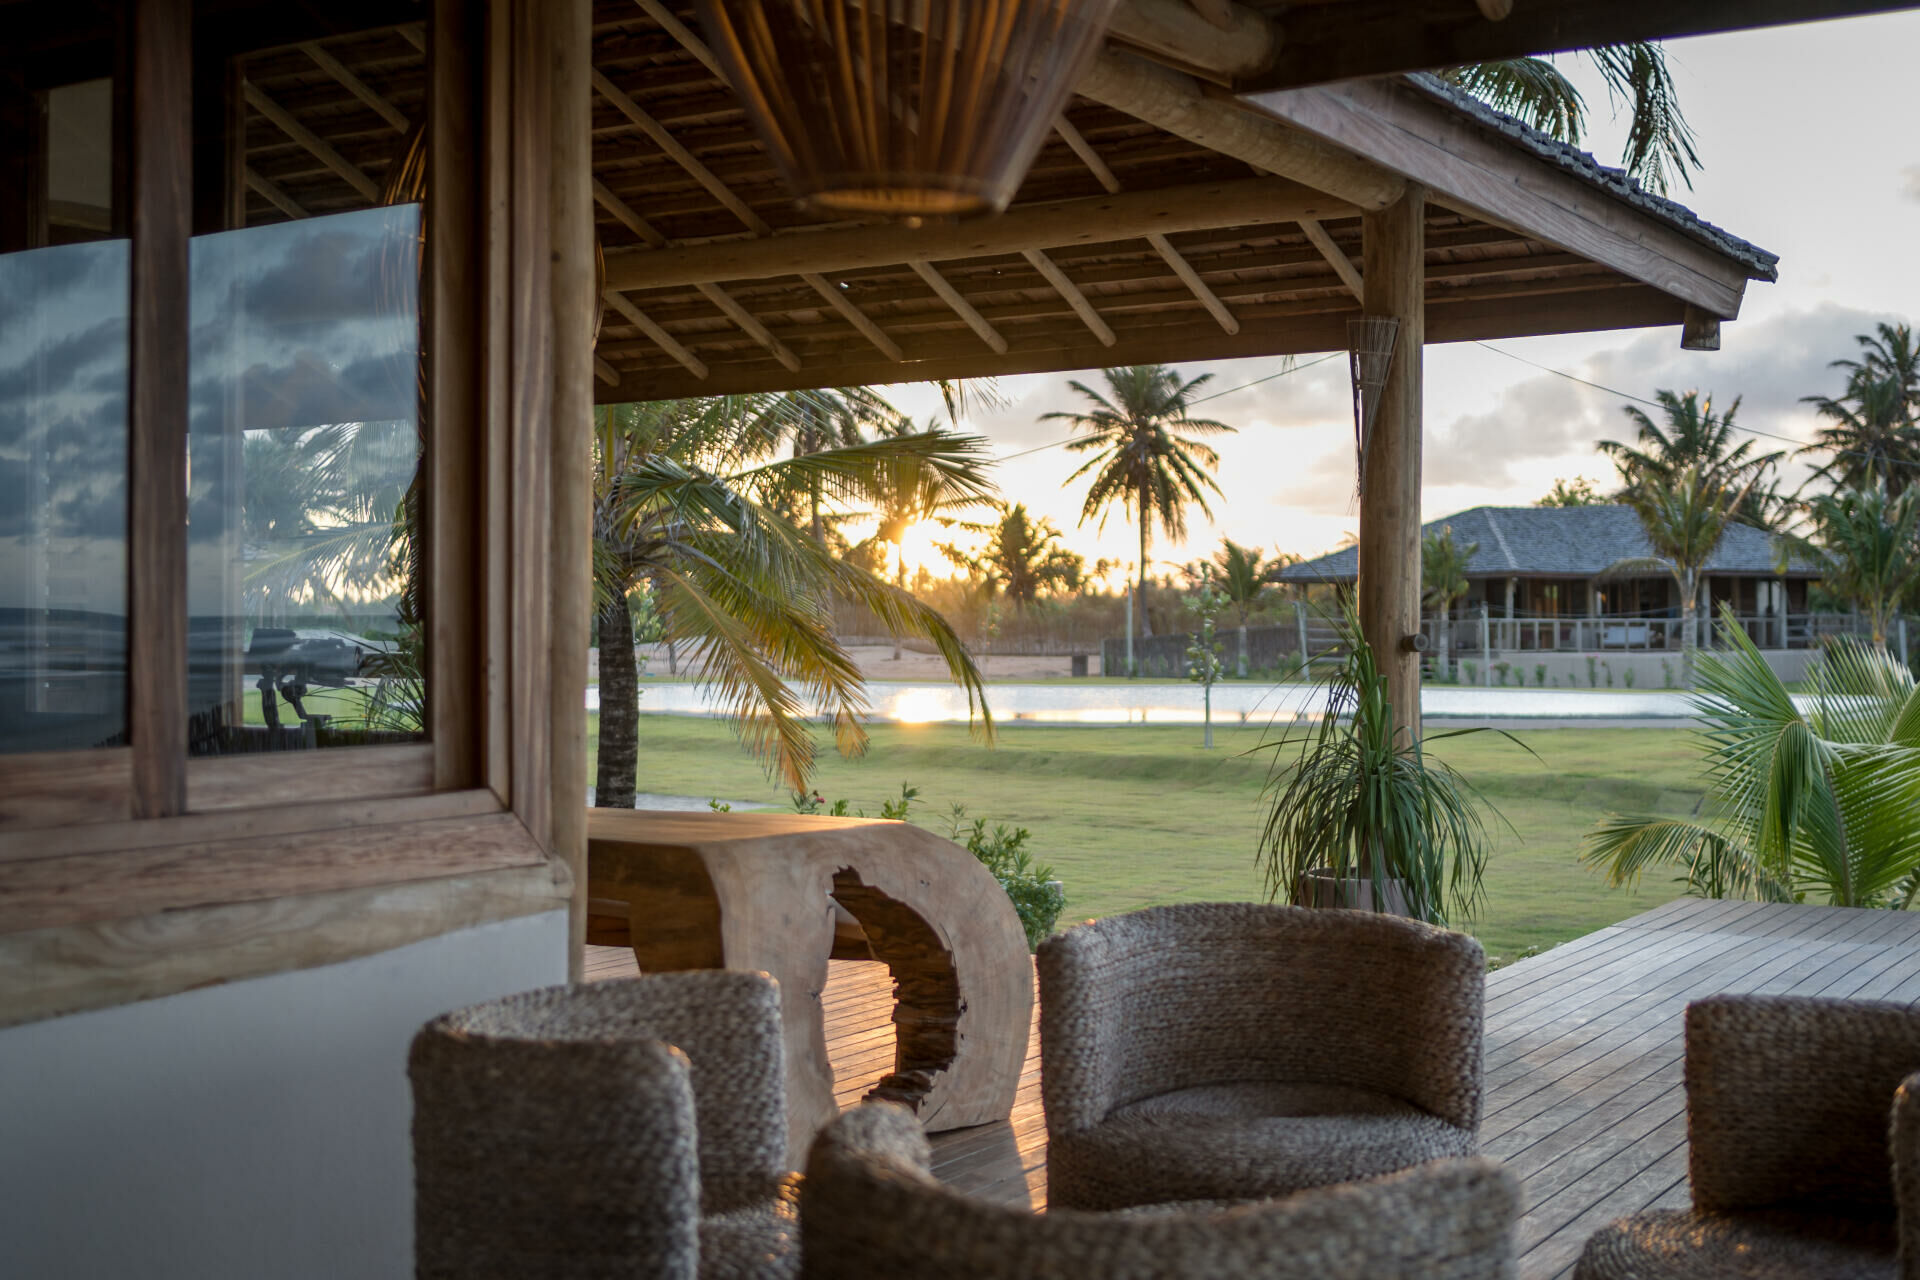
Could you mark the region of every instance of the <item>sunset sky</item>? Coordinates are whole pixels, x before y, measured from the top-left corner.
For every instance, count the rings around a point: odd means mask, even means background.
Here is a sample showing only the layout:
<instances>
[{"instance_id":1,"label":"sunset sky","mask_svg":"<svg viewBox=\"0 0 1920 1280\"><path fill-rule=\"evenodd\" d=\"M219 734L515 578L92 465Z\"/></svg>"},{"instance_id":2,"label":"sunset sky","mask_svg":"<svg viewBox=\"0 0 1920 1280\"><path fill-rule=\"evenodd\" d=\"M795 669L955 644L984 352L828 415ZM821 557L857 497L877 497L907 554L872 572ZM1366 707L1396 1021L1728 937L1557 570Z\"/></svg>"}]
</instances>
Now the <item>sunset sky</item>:
<instances>
[{"instance_id":1,"label":"sunset sky","mask_svg":"<svg viewBox=\"0 0 1920 1280\"><path fill-rule=\"evenodd\" d=\"M1781 256L1779 284L1750 284L1740 320L1724 326L1721 352L1683 353L1676 328L1431 346L1426 351L1425 517L1430 519L1479 504L1531 504L1560 476L1612 481L1593 443L1630 434L1621 398L1524 364L1520 358L1646 399L1658 388L1700 389L1721 404L1743 396L1738 425L1803 441L1816 426L1800 396L1841 390L1830 361L1854 353L1851 337L1881 320L1920 321L1920 130L1913 125L1914 68L1920 64L1920 13L1909 13L1674 42L1668 52L1706 169L1674 196L1707 220ZM1331 548L1355 526L1350 392L1344 356L1205 402L1197 411L1240 427L1220 444L1222 490L1211 524L1195 512L1189 546L1154 545L1155 573L1212 548L1223 533L1240 542L1311 555ZM1104 530L1078 523L1085 482L1065 483L1080 459L1053 444L1066 434L1038 415L1079 407L1068 380L1098 381L1095 372L1003 379L1007 407L964 424L993 441L1005 494L1055 521L1086 557L1134 558L1133 533L1117 513ZM1591 133L1585 144L1605 163L1617 163L1625 118L1615 118L1604 89L1580 59L1560 60L1589 100ZM1276 372L1278 360L1240 360L1182 367L1186 375L1213 374L1205 394L1228 391ZM938 392L923 385L889 388L892 402L921 420L941 412Z\"/></svg>"}]
</instances>

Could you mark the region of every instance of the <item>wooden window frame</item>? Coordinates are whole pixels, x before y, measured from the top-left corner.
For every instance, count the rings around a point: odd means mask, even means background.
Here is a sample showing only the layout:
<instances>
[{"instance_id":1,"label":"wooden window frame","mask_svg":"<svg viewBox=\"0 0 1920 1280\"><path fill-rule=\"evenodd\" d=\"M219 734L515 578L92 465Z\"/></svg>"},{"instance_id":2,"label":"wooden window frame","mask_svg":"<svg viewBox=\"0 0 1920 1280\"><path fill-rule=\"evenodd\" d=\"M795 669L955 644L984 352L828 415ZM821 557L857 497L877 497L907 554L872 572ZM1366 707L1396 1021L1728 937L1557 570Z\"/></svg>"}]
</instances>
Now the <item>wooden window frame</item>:
<instances>
[{"instance_id":1,"label":"wooden window frame","mask_svg":"<svg viewBox=\"0 0 1920 1280\"><path fill-rule=\"evenodd\" d=\"M570 444L585 448L586 423L554 429L561 375L585 358L572 350L555 365L552 49L585 41L584 4L530 0L433 0L427 48L430 139L422 331L428 393L426 519L427 668L433 690L427 743L188 760L186 752L185 488L160 481L185 474L187 259L192 216L192 0L139 0L133 11L128 87L133 258L130 423L128 747L0 756L0 975L9 956L40 957L56 944L89 949L126 922L228 910L243 904L331 901L343 891L417 885L437 906L425 910L403 895L378 899L385 932L288 923L286 929L327 932L328 945L279 947L272 962L216 954L188 931L180 944L204 954L184 965L173 947L164 965L51 988L28 971L0 978L0 1023L160 993L188 983L317 962L468 922L566 906L584 818L554 819L555 798L584 785L583 763L555 770L553 738L584 732L585 712L554 691L555 644L586 643L585 568L557 560L571 534L553 519L553 491L570 486Z\"/></svg>"}]
</instances>

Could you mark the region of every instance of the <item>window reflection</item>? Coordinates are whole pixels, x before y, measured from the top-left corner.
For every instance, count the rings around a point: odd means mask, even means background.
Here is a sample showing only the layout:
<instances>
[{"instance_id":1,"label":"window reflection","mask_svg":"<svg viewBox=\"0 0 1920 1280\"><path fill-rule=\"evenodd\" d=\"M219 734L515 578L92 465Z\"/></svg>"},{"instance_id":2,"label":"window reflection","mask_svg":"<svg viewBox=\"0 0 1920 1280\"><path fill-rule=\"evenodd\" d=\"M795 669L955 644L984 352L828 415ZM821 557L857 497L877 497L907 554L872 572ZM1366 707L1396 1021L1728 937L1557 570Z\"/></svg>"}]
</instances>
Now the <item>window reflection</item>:
<instances>
[{"instance_id":1,"label":"window reflection","mask_svg":"<svg viewBox=\"0 0 1920 1280\"><path fill-rule=\"evenodd\" d=\"M126 742L129 246L106 238L114 228L112 82L101 79L20 94L6 104L5 122L39 124L0 133L0 149L10 181L0 188L0 753L78 749Z\"/></svg>"},{"instance_id":2,"label":"window reflection","mask_svg":"<svg viewBox=\"0 0 1920 1280\"><path fill-rule=\"evenodd\" d=\"M414 740L424 731L416 568L419 459L419 206L412 203L196 237L192 249L189 523L189 747L197 755Z\"/></svg>"}]
</instances>

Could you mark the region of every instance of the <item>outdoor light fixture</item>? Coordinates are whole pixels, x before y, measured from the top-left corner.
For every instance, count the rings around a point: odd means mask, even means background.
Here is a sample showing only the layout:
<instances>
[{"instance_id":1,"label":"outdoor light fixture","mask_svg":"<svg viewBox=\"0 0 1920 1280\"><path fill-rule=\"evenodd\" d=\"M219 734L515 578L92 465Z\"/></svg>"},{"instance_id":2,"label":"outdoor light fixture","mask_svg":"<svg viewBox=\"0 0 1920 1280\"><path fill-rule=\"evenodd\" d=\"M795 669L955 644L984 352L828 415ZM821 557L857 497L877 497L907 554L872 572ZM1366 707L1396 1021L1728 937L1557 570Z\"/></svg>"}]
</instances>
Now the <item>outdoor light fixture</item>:
<instances>
[{"instance_id":1,"label":"outdoor light fixture","mask_svg":"<svg viewBox=\"0 0 1920 1280\"><path fill-rule=\"evenodd\" d=\"M797 197L822 210L916 218L1003 210L1009 202L1102 37L1117 0L695 0L709 42L763 142Z\"/></svg>"}]
</instances>

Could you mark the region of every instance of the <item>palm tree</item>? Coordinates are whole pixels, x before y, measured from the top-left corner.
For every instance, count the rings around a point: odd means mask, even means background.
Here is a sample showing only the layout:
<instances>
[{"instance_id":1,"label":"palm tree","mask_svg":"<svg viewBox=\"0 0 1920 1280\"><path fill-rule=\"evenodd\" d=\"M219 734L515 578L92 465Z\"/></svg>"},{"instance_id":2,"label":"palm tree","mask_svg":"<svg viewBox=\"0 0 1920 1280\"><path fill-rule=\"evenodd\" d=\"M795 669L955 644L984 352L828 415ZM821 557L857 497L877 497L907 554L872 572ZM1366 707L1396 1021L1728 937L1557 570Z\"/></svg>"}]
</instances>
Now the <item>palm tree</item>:
<instances>
[{"instance_id":1,"label":"palm tree","mask_svg":"<svg viewBox=\"0 0 1920 1280\"><path fill-rule=\"evenodd\" d=\"M896 589L906 592L905 536L916 523L953 511L986 504L991 501L979 486L977 474L968 476L966 484L954 484L949 474L921 465L916 456L905 456L879 470L875 478L874 500L878 526L871 542L892 547ZM931 421L918 434L905 418L879 428L877 441L900 439L917 434L959 441L965 438ZM893 659L901 658L900 635L895 633Z\"/></svg>"},{"instance_id":2,"label":"palm tree","mask_svg":"<svg viewBox=\"0 0 1920 1280\"><path fill-rule=\"evenodd\" d=\"M1210 565L1203 564L1202 569L1207 575L1209 588L1222 594L1238 618L1238 650L1236 660L1236 675L1244 679L1249 674L1246 629L1251 614L1261 603L1271 585L1271 578L1293 558L1283 555L1272 561L1267 561L1261 549L1244 547L1223 536L1221 549L1216 553Z\"/></svg>"},{"instance_id":3,"label":"palm tree","mask_svg":"<svg viewBox=\"0 0 1920 1280\"><path fill-rule=\"evenodd\" d=\"M832 632L832 603L846 599L869 609L887 629L931 639L978 712L982 733L992 734L981 676L956 634L938 613L865 570L836 558L768 503L769 496L818 489L831 501L869 501L889 474L925 468L955 492L985 492L983 440L923 433L754 464L765 440L755 432L765 406L751 397L609 406L595 411L594 564L601 641L600 738L596 804L631 807L638 755L637 695L628 596L646 584L666 634L691 654L696 680L718 695L744 742L794 789L805 789L816 752L807 724L810 703L831 720L838 749L851 756L864 748L866 704L861 673Z\"/></svg>"},{"instance_id":4,"label":"palm tree","mask_svg":"<svg viewBox=\"0 0 1920 1280\"><path fill-rule=\"evenodd\" d=\"M1631 558L1615 563L1604 572L1607 577L1632 577L1663 571L1671 574L1681 590L1683 683L1691 687L1697 643L1698 597L1702 570L1720 545L1747 495L1747 491L1727 489L1712 474L1690 465L1661 483L1644 483L1630 490L1625 500L1635 509L1654 554L1652 558Z\"/></svg>"},{"instance_id":5,"label":"palm tree","mask_svg":"<svg viewBox=\"0 0 1920 1280\"><path fill-rule=\"evenodd\" d=\"M1102 370L1109 394L1102 394L1076 380L1068 384L1094 406L1086 413L1059 412L1042 415L1041 421L1061 420L1087 435L1068 441L1069 450L1094 453L1069 479L1093 473L1093 481L1083 506L1081 522L1099 514L1101 528L1116 505L1138 522L1138 623L1142 637L1151 634L1146 608L1150 531L1156 519L1166 537L1177 542L1186 536L1186 505L1192 503L1210 517L1205 492L1221 493L1210 472L1218 466L1218 453L1196 437L1235 432L1235 428L1217 421L1190 417L1194 393L1212 379L1209 373L1184 382L1175 370L1165 365L1135 365Z\"/></svg>"},{"instance_id":6,"label":"palm tree","mask_svg":"<svg viewBox=\"0 0 1920 1280\"><path fill-rule=\"evenodd\" d=\"M1816 495L1803 503L1812 536L1787 535L1781 546L1782 570L1790 554L1817 564L1825 588L1859 607L1869 620L1873 645L1885 648L1890 622L1920 584L1920 489L1910 489L1894 497L1880 487Z\"/></svg>"},{"instance_id":7,"label":"palm tree","mask_svg":"<svg viewBox=\"0 0 1920 1280\"><path fill-rule=\"evenodd\" d=\"M1691 173L1701 168L1694 133L1681 111L1675 84L1660 44L1632 42L1582 51L1604 79L1611 102L1631 105L1630 127L1621 167L1648 189L1667 195L1677 182L1691 188ZM1472 95L1571 146L1582 144L1588 110L1583 96L1551 60L1531 57L1468 65L1441 72L1441 76Z\"/></svg>"},{"instance_id":8,"label":"palm tree","mask_svg":"<svg viewBox=\"0 0 1920 1280\"><path fill-rule=\"evenodd\" d=\"M753 452L771 452L783 445L789 445L796 456L861 444L866 428L897 426L903 416L870 387L811 389L753 397L746 437L757 442ZM790 515L804 498L810 536L822 547L828 543L820 483L809 477L802 489L768 494L771 504Z\"/></svg>"},{"instance_id":9,"label":"palm tree","mask_svg":"<svg viewBox=\"0 0 1920 1280\"><path fill-rule=\"evenodd\" d=\"M987 543L978 553L969 553L958 547L944 545L940 548L947 557L980 577L989 597L998 589L1020 609L1032 605L1046 592L1077 589L1085 571L1082 557L1063 546L1061 533L1048 519L1033 519L1022 503L1002 508L1000 519L991 526Z\"/></svg>"},{"instance_id":10,"label":"palm tree","mask_svg":"<svg viewBox=\"0 0 1920 1280\"><path fill-rule=\"evenodd\" d=\"M1595 447L1613 460L1625 486L1617 499L1632 505L1637 489L1668 485L1683 471L1694 468L1711 486L1745 492L1737 511L1741 522L1772 530L1780 526L1786 501L1779 495L1774 473L1785 451L1757 454L1753 440L1736 439L1734 421L1741 402L1738 397L1724 412L1716 413L1710 396L1703 399L1696 390L1682 394L1663 389L1655 393L1666 423L1658 424L1637 406L1625 406L1624 413L1639 428L1634 445L1605 439Z\"/></svg>"},{"instance_id":11,"label":"palm tree","mask_svg":"<svg viewBox=\"0 0 1920 1280\"><path fill-rule=\"evenodd\" d=\"M1883 650L1845 641L1828 653L1820 680L1822 696L1803 712L1728 609L1721 624L1730 651L1703 656L1694 706L1702 720L1711 810L1706 820L1610 817L1589 834L1583 860L1604 868L1612 885L1631 883L1649 866L1665 864L1685 869L1690 893L1790 903L1815 893L1834 905L1908 907L1920 882L1920 693L1907 666Z\"/></svg>"},{"instance_id":12,"label":"palm tree","mask_svg":"<svg viewBox=\"0 0 1920 1280\"><path fill-rule=\"evenodd\" d=\"M1844 489L1883 485L1890 495L1899 496L1913 480L1920 465L1920 349L1909 326L1880 323L1875 334L1855 335L1863 358L1836 360L1831 367L1847 370L1847 386L1840 397L1812 396L1802 398L1832 423L1818 431L1815 442L1801 452L1830 452L1834 456L1816 471Z\"/></svg>"},{"instance_id":13,"label":"palm tree","mask_svg":"<svg viewBox=\"0 0 1920 1280\"><path fill-rule=\"evenodd\" d=\"M1479 550L1479 543L1460 544L1455 541L1449 524L1436 534L1424 534L1422 540L1422 590L1426 604L1435 610L1438 620L1437 673L1444 680L1450 673L1451 610L1455 602L1467 594L1469 587L1467 574L1472 560Z\"/></svg>"}]
</instances>

